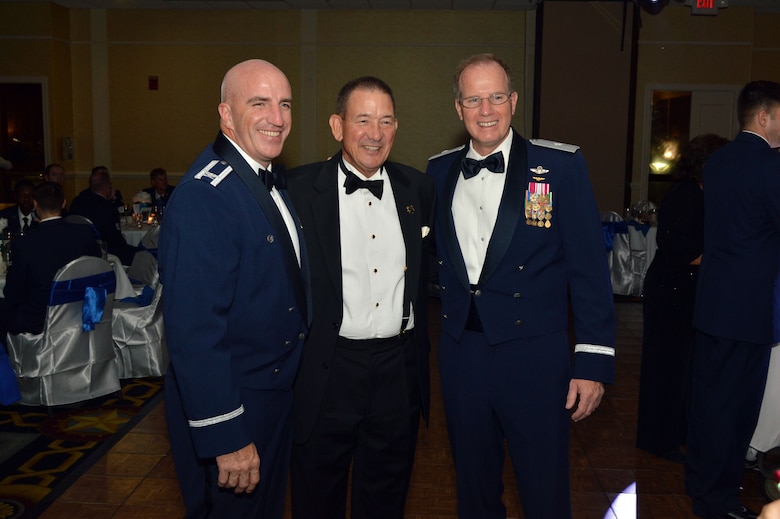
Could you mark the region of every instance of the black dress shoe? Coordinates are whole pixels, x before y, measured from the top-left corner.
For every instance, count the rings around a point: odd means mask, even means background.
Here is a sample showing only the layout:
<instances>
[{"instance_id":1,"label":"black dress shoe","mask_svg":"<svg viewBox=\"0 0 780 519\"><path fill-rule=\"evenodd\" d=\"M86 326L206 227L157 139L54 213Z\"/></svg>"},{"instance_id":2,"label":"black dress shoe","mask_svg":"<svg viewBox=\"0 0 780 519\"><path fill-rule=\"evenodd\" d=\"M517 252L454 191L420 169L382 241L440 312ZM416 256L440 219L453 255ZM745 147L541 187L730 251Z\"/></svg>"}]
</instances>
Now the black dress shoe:
<instances>
[{"instance_id":1,"label":"black dress shoe","mask_svg":"<svg viewBox=\"0 0 780 519\"><path fill-rule=\"evenodd\" d=\"M716 515L711 519L757 519L758 515L757 513L751 511L742 505L741 507L735 510L729 512L725 514Z\"/></svg>"}]
</instances>

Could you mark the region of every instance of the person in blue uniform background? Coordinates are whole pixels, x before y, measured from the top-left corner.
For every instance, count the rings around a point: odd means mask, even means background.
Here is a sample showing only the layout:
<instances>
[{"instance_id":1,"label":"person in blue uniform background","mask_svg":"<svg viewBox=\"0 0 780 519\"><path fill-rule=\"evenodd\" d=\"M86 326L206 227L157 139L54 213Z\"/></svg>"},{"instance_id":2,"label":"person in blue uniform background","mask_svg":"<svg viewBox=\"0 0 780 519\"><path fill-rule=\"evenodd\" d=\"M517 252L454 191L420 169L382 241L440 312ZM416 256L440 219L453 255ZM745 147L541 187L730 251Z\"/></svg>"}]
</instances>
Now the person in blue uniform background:
<instances>
[{"instance_id":1,"label":"person in blue uniform background","mask_svg":"<svg viewBox=\"0 0 780 519\"><path fill-rule=\"evenodd\" d=\"M166 331L171 362L165 385L167 423L179 482L188 517L282 518L283 514L292 436L292 388L309 322L310 309L305 250L279 167L271 163L281 152L291 126L292 97L290 84L281 70L265 60L249 60L232 67L223 78L219 107L220 130L214 143L201 152L170 198L161 230L159 253Z\"/></svg>"},{"instance_id":2,"label":"person in blue uniform background","mask_svg":"<svg viewBox=\"0 0 780 519\"><path fill-rule=\"evenodd\" d=\"M437 211L434 229L442 307L439 360L444 406L456 471L459 518L502 519L507 515L501 499L505 438L508 444L525 517L532 519L564 519L572 516L569 492L569 420L581 421L599 407L605 384L613 381L615 324L612 293L600 222L584 159L576 146L524 139L510 127L518 99L508 66L498 57L480 53L460 63L454 76L455 110L471 137L467 145L430 158L427 171L436 184ZM570 293L576 343L572 365L567 316Z\"/></svg>"},{"instance_id":3,"label":"person in blue uniform background","mask_svg":"<svg viewBox=\"0 0 780 519\"><path fill-rule=\"evenodd\" d=\"M686 491L691 498L693 513L700 517L713 518L752 519L758 515L740 503L739 494L744 475L744 458L759 415L774 337L774 284L777 278L780 249L780 148L780 83L769 81L752 81L741 90L737 103L737 114L741 130L733 140L710 157L704 168L704 244L697 288L693 322L696 332L693 359L690 416L686 447L685 476Z\"/></svg>"}]
</instances>

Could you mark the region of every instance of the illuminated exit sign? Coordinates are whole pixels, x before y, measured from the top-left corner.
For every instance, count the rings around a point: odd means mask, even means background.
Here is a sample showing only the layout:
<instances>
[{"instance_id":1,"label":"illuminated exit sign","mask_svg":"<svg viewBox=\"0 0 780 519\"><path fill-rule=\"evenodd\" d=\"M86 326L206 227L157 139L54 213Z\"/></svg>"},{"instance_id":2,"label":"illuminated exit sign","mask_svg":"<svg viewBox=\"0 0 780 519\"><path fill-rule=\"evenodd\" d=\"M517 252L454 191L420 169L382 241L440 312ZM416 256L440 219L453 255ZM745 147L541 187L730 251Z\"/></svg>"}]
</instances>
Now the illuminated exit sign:
<instances>
[{"instance_id":1,"label":"illuminated exit sign","mask_svg":"<svg viewBox=\"0 0 780 519\"><path fill-rule=\"evenodd\" d=\"M717 15L718 5L721 3L717 0L692 0L691 6L692 8L692 14L707 15Z\"/></svg>"}]
</instances>

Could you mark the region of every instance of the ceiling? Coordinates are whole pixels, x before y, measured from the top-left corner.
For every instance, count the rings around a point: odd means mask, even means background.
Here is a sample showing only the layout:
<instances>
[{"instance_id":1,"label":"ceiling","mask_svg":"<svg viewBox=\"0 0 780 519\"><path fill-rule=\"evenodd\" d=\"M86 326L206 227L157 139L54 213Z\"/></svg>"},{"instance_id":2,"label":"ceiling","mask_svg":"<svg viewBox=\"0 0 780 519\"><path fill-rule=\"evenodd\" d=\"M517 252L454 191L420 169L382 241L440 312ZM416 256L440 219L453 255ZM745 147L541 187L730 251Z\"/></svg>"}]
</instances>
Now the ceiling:
<instances>
[{"instance_id":1,"label":"ceiling","mask_svg":"<svg viewBox=\"0 0 780 519\"><path fill-rule=\"evenodd\" d=\"M519 10L532 9L542 1L558 1L556 0L239 0L56 0L49 0L53 3L72 8L100 8L135 9L139 8L162 9L390 9L409 10ZM715 0L715 4L737 6L755 6L763 10L780 11L780 0ZM670 5L677 6L685 4L690 5L691 0L671 0ZM21 1L39 1L37 0L17 0Z\"/></svg>"}]
</instances>

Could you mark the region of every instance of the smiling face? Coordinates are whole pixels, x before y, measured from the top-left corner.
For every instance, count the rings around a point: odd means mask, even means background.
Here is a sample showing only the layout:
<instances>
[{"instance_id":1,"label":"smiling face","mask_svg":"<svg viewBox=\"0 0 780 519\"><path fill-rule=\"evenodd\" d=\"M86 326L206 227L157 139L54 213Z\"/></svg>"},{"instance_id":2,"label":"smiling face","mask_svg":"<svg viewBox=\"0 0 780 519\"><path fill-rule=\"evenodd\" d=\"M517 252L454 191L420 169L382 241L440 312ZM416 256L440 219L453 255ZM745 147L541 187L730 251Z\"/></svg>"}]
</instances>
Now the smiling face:
<instances>
[{"instance_id":1,"label":"smiling face","mask_svg":"<svg viewBox=\"0 0 780 519\"><path fill-rule=\"evenodd\" d=\"M222 101L219 105L220 125L223 132L235 142L251 157L264 167L268 167L272 160L281 154L284 142L291 131L291 117L292 97L290 85L285 75L274 65L262 60L250 60L238 64L228 71L222 84Z\"/></svg>"},{"instance_id":2,"label":"smiling face","mask_svg":"<svg viewBox=\"0 0 780 519\"><path fill-rule=\"evenodd\" d=\"M379 90L356 89L349 95L344 116L332 114L329 121L334 138L341 143L344 158L366 177L370 177L379 170L387 159L392 148L398 124L394 114L393 101L389 95Z\"/></svg>"},{"instance_id":3,"label":"smiling face","mask_svg":"<svg viewBox=\"0 0 780 519\"><path fill-rule=\"evenodd\" d=\"M516 92L512 92L507 103L496 105L490 104L487 97L495 93L509 93L509 82L505 72L501 66L494 62L474 63L464 69L460 77L459 88L461 99L472 97L482 98L480 105L474 108L466 108L461 106L459 98L455 100L455 108L467 131L471 137L474 150L481 155L486 156L493 152L508 134L511 126L511 119L515 112L518 96Z\"/></svg>"}]
</instances>

